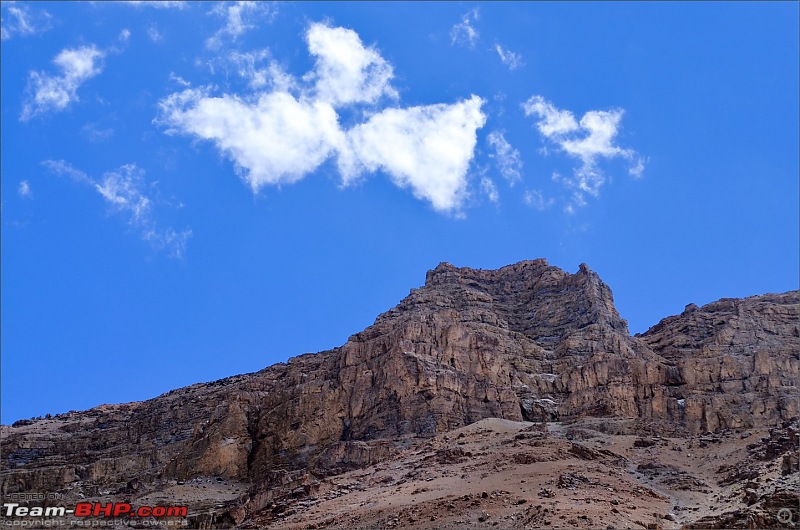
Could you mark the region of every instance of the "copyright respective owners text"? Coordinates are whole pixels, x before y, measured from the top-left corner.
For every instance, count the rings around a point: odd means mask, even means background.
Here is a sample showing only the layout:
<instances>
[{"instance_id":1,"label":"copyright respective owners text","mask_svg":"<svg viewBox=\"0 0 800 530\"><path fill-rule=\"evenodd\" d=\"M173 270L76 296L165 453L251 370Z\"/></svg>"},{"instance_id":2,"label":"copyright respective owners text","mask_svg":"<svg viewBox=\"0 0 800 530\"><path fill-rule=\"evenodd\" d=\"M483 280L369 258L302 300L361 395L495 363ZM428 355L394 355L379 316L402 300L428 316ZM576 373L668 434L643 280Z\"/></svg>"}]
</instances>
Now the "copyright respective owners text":
<instances>
[{"instance_id":1,"label":"copyright respective owners text","mask_svg":"<svg viewBox=\"0 0 800 530\"><path fill-rule=\"evenodd\" d=\"M0 527L5 528L119 528L123 527L150 528L188 528L188 506L162 505L157 506L137 505L127 502L70 502L60 493L26 493L7 493L3 498L0 508Z\"/></svg>"}]
</instances>

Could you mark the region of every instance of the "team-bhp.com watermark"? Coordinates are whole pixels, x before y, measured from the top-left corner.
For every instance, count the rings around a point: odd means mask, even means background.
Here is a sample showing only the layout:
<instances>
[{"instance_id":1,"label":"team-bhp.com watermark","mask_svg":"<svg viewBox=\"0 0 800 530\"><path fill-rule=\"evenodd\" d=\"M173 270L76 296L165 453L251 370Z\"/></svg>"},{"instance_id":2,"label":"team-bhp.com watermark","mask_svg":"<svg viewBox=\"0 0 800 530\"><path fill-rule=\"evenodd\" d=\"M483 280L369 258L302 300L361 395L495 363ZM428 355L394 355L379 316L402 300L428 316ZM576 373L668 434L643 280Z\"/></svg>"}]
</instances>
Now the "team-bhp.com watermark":
<instances>
[{"instance_id":1,"label":"team-bhp.com watermark","mask_svg":"<svg viewBox=\"0 0 800 530\"><path fill-rule=\"evenodd\" d=\"M185 527L188 513L188 506L135 506L129 503L79 502L72 507L62 506L28 506L29 502L51 502L61 500L61 494L38 494L34 493L9 496L16 502L4 501L0 510L4 527L26 527L39 528L62 527L118 527L131 525L161 527Z\"/></svg>"},{"instance_id":2,"label":"team-bhp.com watermark","mask_svg":"<svg viewBox=\"0 0 800 530\"><path fill-rule=\"evenodd\" d=\"M56 527L120 527L134 524L138 527L185 527L187 523L188 506L141 506L135 507L129 503L79 502L72 508L61 506L22 506L20 502L40 501L47 502L62 500L63 496L59 494L20 493L7 496L19 502L3 502L1 514L3 527L51 528ZM776 514L778 522L790 528L796 528L800 522L798 510L780 508Z\"/></svg>"}]
</instances>

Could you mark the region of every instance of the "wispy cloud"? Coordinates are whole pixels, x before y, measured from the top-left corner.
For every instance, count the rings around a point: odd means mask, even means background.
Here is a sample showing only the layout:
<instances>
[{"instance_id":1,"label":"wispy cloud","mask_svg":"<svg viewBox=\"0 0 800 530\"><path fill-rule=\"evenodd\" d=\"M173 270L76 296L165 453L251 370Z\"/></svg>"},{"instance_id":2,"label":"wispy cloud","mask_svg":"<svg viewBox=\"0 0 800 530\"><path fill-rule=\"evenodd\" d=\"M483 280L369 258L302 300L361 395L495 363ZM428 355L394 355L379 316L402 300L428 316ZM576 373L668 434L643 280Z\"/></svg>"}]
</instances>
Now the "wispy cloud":
<instances>
[{"instance_id":1,"label":"wispy cloud","mask_svg":"<svg viewBox=\"0 0 800 530\"><path fill-rule=\"evenodd\" d=\"M102 62L105 52L99 50L93 45L72 49L64 49L54 58L53 62L60 72L56 74L49 74L45 72L30 72L27 90L27 97L20 117L21 121L26 121L38 115L52 111L61 111L65 109L71 104L79 100L77 90L85 82L100 73L103 69Z\"/></svg>"},{"instance_id":2,"label":"wispy cloud","mask_svg":"<svg viewBox=\"0 0 800 530\"><path fill-rule=\"evenodd\" d=\"M523 201L529 206L537 210L542 211L551 207L556 201L552 198L546 198L541 190L535 189L531 190L527 190L523 195Z\"/></svg>"},{"instance_id":3,"label":"wispy cloud","mask_svg":"<svg viewBox=\"0 0 800 530\"><path fill-rule=\"evenodd\" d=\"M593 110L585 113L578 122L572 112L559 109L541 96L533 96L523 104L525 114L536 119L536 128L545 139L555 145L564 153L580 162L570 178L554 173L554 180L573 190L573 197L567 208L568 213L585 204L585 194L597 196L608 179L599 167L599 159L623 158L631 163L629 174L640 177L644 169L644 160L632 149L618 147L615 143L624 111L620 109L604 111Z\"/></svg>"},{"instance_id":4,"label":"wispy cloud","mask_svg":"<svg viewBox=\"0 0 800 530\"><path fill-rule=\"evenodd\" d=\"M211 50L219 49L225 40L235 40L248 31L257 27L259 21L271 22L277 14L277 4L273 2L247 1L227 2L216 5L209 13L224 19L225 23L215 34L206 41L206 46Z\"/></svg>"},{"instance_id":5,"label":"wispy cloud","mask_svg":"<svg viewBox=\"0 0 800 530\"><path fill-rule=\"evenodd\" d=\"M634 163L630 166L628 171L631 176L635 178L640 178L643 173L648 159L643 157L636 157Z\"/></svg>"},{"instance_id":6,"label":"wispy cloud","mask_svg":"<svg viewBox=\"0 0 800 530\"><path fill-rule=\"evenodd\" d=\"M521 55L513 52L503 47L499 44L495 44L495 50L500 58L502 63L508 67L512 71L524 65L523 59Z\"/></svg>"},{"instance_id":7,"label":"wispy cloud","mask_svg":"<svg viewBox=\"0 0 800 530\"><path fill-rule=\"evenodd\" d=\"M187 88L191 86L190 82L177 75L173 72L170 72L168 79L172 82L183 87Z\"/></svg>"},{"instance_id":8,"label":"wispy cloud","mask_svg":"<svg viewBox=\"0 0 800 530\"><path fill-rule=\"evenodd\" d=\"M481 190L487 197L491 202L497 204L499 201L499 193L495 184L489 177L483 176L480 182Z\"/></svg>"},{"instance_id":9,"label":"wispy cloud","mask_svg":"<svg viewBox=\"0 0 800 530\"><path fill-rule=\"evenodd\" d=\"M92 143L99 143L110 139L114 134L114 129L110 127L103 127L96 123L87 123L82 127L82 131Z\"/></svg>"},{"instance_id":10,"label":"wispy cloud","mask_svg":"<svg viewBox=\"0 0 800 530\"><path fill-rule=\"evenodd\" d=\"M459 45L473 48L479 40L479 33L472 24L479 19L479 10L476 8L465 13L460 21L452 26L450 33L451 37L451 43L454 45Z\"/></svg>"},{"instance_id":11,"label":"wispy cloud","mask_svg":"<svg viewBox=\"0 0 800 530\"><path fill-rule=\"evenodd\" d=\"M75 168L63 160L46 160L41 162L43 166L52 172L58 175L65 175L77 183L95 186L95 182L86 173Z\"/></svg>"},{"instance_id":12,"label":"wispy cloud","mask_svg":"<svg viewBox=\"0 0 800 530\"><path fill-rule=\"evenodd\" d=\"M217 70L223 71L227 74L235 74L247 82L248 87L255 91L263 91L268 90L283 92L300 93L300 81L287 72L272 58L268 49L257 49L246 52L235 50L219 54L206 63L213 76Z\"/></svg>"},{"instance_id":13,"label":"wispy cloud","mask_svg":"<svg viewBox=\"0 0 800 530\"><path fill-rule=\"evenodd\" d=\"M558 109L551 103L547 101L541 96L534 96L522 105L527 116L535 116L539 118L536 125L541 134L547 138L556 137L572 132L579 128L578 124L573 115L572 112Z\"/></svg>"},{"instance_id":14,"label":"wispy cloud","mask_svg":"<svg viewBox=\"0 0 800 530\"><path fill-rule=\"evenodd\" d=\"M29 184L27 180L22 180L19 184L17 188L17 192L20 197L28 199L32 198L33 194Z\"/></svg>"},{"instance_id":15,"label":"wispy cloud","mask_svg":"<svg viewBox=\"0 0 800 530\"><path fill-rule=\"evenodd\" d=\"M45 160L41 164L55 174L68 176L75 182L91 186L105 201L113 213L118 215L137 231L142 240L146 241L158 250L166 250L172 257L181 258L185 255L186 245L193 232L189 229L178 232L172 227L162 228L157 225L153 211L153 206L156 202L152 193L153 187L145 181L143 170L134 164L126 164L114 171L105 173L100 179L96 180L62 160Z\"/></svg>"},{"instance_id":16,"label":"wispy cloud","mask_svg":"<svg viewBox=\"0 0 800 530\"><path fill-rule=\"evenodd\" d=\"M272 62L267 70L255 64L266 59L266 54L236 56L243 75L253 89L264 89L245 96L233 94L213 95L211 87L188 89L174 93L160 102L160 112L156 122L166 127L168 133L181 133L212 141L223 154L234 162L236 170L255 192L265 185L280 185L296 182L315 170L329 158L336 157L343 185L356 183L364 173L382 171L399 187L410 189L415 197L429 201L437 211L457 212L466 196L468 166L473 157L477 131L486 121L481 109L484 100L476 96L456 103L376 110L374 105L399 98L392 85L393 69L374 48L365 46L353 30L312 23L306 35L309 53L316 58L313 69L300 79L291 78ZM366 105L370 117L346 131L340 124L340 109Z\"/></svg>"},{"instance_id":17,"label":"wispy cloud","mask_svg":"<svg viewBox=\"0 0 800 530\"><path fill-rule=\"evenodd\" d=\"M487 137L487 141L489 145L495 152L489 156L494 159L502 176L512 185L522 179L522 161L519 151L511 146L504 136L503 131L492 131Z\"/></svg>"},{"instance_id":18,"label":"wispy cloud","mask_svg":"<svg viewBox=\"0 0 800 530\"><path fill-rule=\"evenodd\" d=\"M157 43L163 41L163 34L159 31L158 27L153 24L148 27L146 31L148 37L152 42Z\"/></svg>"},{"instance_id":19,"label":"wispy cloud","mask_svg":"<svg viewBox=\"0 0 800 530\"><path fill-rule=\"evenodd\" d=\"M264 49L246 52L231 51L227 57L228 61L237 71L240 77L248 81L249 86L253 89L257 90L266 87L271 79L269 69L265 66L260 66L269 56L269 51Z\"/></svg>"},{"instance_id":20,"label":"wispy cloud","mask_svg":"<svg viewBox=\"0 0 800 530\"><path fill-rule=\"evenodd\" d=\"M52 17L46 10L32 8L31 5L17 2L4 1L0 3L0 39L7 40L15 36L29 36L44 32L52 28Z\"/></svg>"}]
</instances>

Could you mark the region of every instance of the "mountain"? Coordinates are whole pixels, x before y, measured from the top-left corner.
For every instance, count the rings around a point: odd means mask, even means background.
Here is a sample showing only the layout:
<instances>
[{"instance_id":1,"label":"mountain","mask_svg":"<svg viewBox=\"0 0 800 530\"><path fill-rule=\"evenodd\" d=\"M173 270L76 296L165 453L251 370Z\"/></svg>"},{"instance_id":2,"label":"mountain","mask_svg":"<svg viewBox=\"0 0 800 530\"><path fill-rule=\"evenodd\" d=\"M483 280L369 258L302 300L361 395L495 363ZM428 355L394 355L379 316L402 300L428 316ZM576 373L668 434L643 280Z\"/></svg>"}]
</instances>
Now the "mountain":
<instances>
[{"instance_id":1,"label":"mountain","mask_svg":"<svg viewBox=\"0 0 800 530\"><path fill-rule=\"evenodd\" d=\"M765 498L755 508L720 502L709 518L745 510L733 519L760 517L763 524L777 523L776 511L758 507L785 494L775 484L796 483L797 383L800 354L800 299L798 291L719 301L700 308L690 304L682 314L666 318L642 335L632 336L614 306L611 289L584 264L572 275L539 259L492 270L462 269L443 263L427 273L425 284L337 349L299 356L257 372L178 389L144 402L104 406L1 427L0 493L61 492L68 498L152 499L168 490L174 499L193 485L208 491L190 494L190 525L288 525L286 513L299 516L340 478L391 462L407 462L409 452L431 450L448 435L488 421L507 421L495 436L518 436L521 430L542 426L529 437L563 458L615 461L634 470L643 481L654 479L628 456L603 454L600 447L565 442L568 432L589 432L610 446L627 441L626 451L657 450L660 440L719 440L744 462L752 462L754 452L740 448L743 433L761 433L780 446L769 462L786 457L789 473L775 475L769 490L763 483L749 489ZM468 457L442 445L433 463L444 466ZM691 524L695 513L658 522L663 526ZM568 521L552 520L549 527L569 526ZM498 458L503 447L483 451ZM732 483L758 479L749 475Z\"/></svg>"}]
</instances>

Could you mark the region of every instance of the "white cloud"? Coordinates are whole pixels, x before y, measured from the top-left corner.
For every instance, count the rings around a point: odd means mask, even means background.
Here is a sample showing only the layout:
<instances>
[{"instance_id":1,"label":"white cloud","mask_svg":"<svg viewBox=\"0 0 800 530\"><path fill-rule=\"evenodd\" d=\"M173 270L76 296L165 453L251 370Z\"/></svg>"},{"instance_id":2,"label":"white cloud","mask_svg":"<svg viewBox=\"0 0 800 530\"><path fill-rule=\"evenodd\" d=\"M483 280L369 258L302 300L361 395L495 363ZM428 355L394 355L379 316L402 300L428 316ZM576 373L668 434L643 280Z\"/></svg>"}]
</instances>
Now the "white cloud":
<instances>
[{"instance_id":1,"label":"white cloud","mask_svg":"<svg viewBox=\"0 0 800 530\"><path fill-rule=\"evenodd\" d=\"M496 187L494 183L489 177L483 176L480 181L481 189L491 202L495 203L495 204L499 202L499 194Z\"/></svg>"},{"instance_id":2,"label":"white cloud","mask_svg":"<svg viewBox=\"0 0 800 530\"><path fill-rule=\"evenodd\" d=\"M487 143L494 149L494 153L488 156L494 158L502 176L508 180L511 185L521 180L522 176L521 172L522 168L522 163L519 151L511 146L505 138L502 131L492 131L487 137Z\"/></svg>"},{"instance_id":3,"label":"white cloud","mask_svg":"<svg viewBox=\"0 0 800 530\"><path fill-rule=\"evenodd\" d=\"M32 9L29 5L13 2L5 1L0 4L0 40L6 40L11 39L14 35L23 36L28 36L47 31L52 27L52 16L45 10Z\"/></svg>"},{"instance_id":4,"label":"white cloud","mask_svg":"<svg viewBox=\"0 0 800 530\"><path fill-rule=\"evenodd\" d=\"M142 239L148 242L158 250L167 250L172 257L180 258L184 256L188 240L193 232L189 229L179 232L172 227L162 228L158 227L153 213L154 198L148 192L149 187L144 178L144 171L134 164L125 164L115 171L105 173L100 180L96 180L62 160L45 160L41 164L56 174L68 176L78 183L89 185L102 196L113 212L125 219L127 223L137 231Z\"/></svg>"},{"instance_id":5,"label":"white cloud","mask_svg":"<svg viewBox=\"0 0 800 530\"><path fill-rule=\"evenodd\" d=\"M527 190L523 196L523 201L529 206L537 210L542 211L552 206L555 201L553 198L545 198L541 190L534 189L532 190Z\"/></svg>"},{"instance_id":6,"label":"white cloud","mask_svg":"<svg viewBox=\"0 0 800 530\"><path fill-rule=\"evenodd\" d=\"M299 90L298 82L293 76L284 71L278 63L274 61L266 62L270 55L268 50L261 49L248 52L231 51L228 55L223 57L222 64L223 68L233 67L239 76L247 81L250 88L254 90L270 88L274 91L294 93ZM214 73L215 61L207 63Z\"/></svg>"},{"instance_id":7,"label":"white cloud","mask_svg":"<svg viewBox=\"0 0 800 530\"><path fill-rule=\"evenodd\" d=\"M291 92L297 90L297 81L293 76L289 74L279 65L275 62L271 61L267 69L267 77L274 91Z\"/></svg>"},{"instance_id":8,"label":"white cloud","mask_svg":"<svg viewBox=\"0 0 800 530\"><path fill-rule=\"evenodd\" d=\"M249 86L253 89L261 89L268 85L270 78L268 69L264 68L260 68L256 65L269 57L269 52L265 49L248 52L241 52L233 51L228 54L228 60L237 70L239 75L248 81Z\"/></svg>"},{"instance_id":9,"label":"white cloud","mask_svg":"<svg viewBox=\"0 0 800 530\"><path fill-rule=\"evenodd\" d=\"M630 151L618 147L613 144L623 113L621 109L611 111L588 111L581 119L579 124L581 131L586 134L580 138L564 138L559 141L561 148L569 154L579 158L586 164L592 165L597 157L613 158L619 156L628 156Z\"/></svg>"},{"instance_id":10,"label":"white cloud","mask_svg":"<svg viewBox=\"0 0 800 530\"><path fill-rule=\"evenodd\" d=\"M555 172L553 179L574 191L569 210L585 205L585 193L596 197L607 180L598 165L599 159L623 158L635 164L628 170L632 176L640 176L644 168L644 160L638 156L634 150L620 147L614 144L624 111L620 109L605 111L594 110L586 112L578 123L571 111L561 110L540 96L534 96L522 105L526 115L537 119L536 126L543 137L557 146L567 155L580 161L580 166L576 167L572 177L563 177Z\"/></svg>"},{"instance_id":11,"label":"white cloud","mask_svg":"<svg viewBox=\"0 0 800 530\"><path fill-rule=\"evenodd\" d=\"M93 45L72 49L65 49L56 56L53 61L60 71L60 74L52 75L42 72L30 72L30 76L27 89L29 95L23 106L23 110L20 119L24 121L43 113L50 111L61 111L65 109L72 103L79 100L77 93L78 88L87 80L99 74L102 70L101 61L105 54Z\"/></svg>"},{"instance_id":12,"label":"white cloud","mask_svg":"<svg viewBox=\"0 0 800 530\"><path fill-rule=\"evenodd\" d=\"M114 134L114 129L110 127L106 128L102 128L98 123L88 123L83 126L82 131L92 143L99 143L110 139Z\"/></svg>"},{"instance_id":13,"label":"white cloud","mask_svg":"<svg viewBox=\"0 0 800 530\"><path fill-rule=\"evenodd\" d=\"M635 162L629 169L629 175L635 178L640 178L644 171L647 160L641 157L637 157Z\"/></svg>"},{"instance_id":14,"label":"white cloud","mask_svg":"<svg viewBox=\"0 0 800 530\"><path fill-rule=\"evenodd\" d=\"M130 224L137 225L145 223L151 214L151 201L143 192L145 185L143 175L143 171L133 164L123 165L117 172L109 172L105 174L100 182L95 184L95 188L114 209L129 219Z\"/></svg>"},{"instance_id":15,"label":"white cloud","mask_svg":"<svg viewBox=\"0 0 800 530\"><path fill-rule=\"evenodd\" d=\"M206 41L206 46L210 49L218 49L225 39L235 40L248 31L255 28L259 19L269 22L273 20L277 12L277 5L271 2L249 1L240 1L217 4L209 13L225 18L225 25Z\"/></svg>"},{"instance_id":16,"label":"white cloud","mask_svg":"<svg viewBox=\"0 0 800 530\"><path fill-rule=\"evenodd\" d=\"M571 199L564 208L565 213L570 215L575 214L576 208L580 208L586 206L585 195L575 190L572 195Z\"/></svg>"},{"instance_id":17,"label":"white cloud","mask_svg":"<svg viewBox=\"0 0 800 530\"><path fill-rule=\"evenodd\" d=\"M339 166L345 184L354 180L365 170L372 172L383 169L395 184L402 188L409 187L416 198L429 200L437 211L457 211L466 197L467 173L477 140L476 131L485 124L486 116L480 111L484 100L474 95L469 99L449 105L443 104L396 109L387 109L373 116L365 123L355 127L347 133L347 145L340 153Z\"/></svg>"},{"instance_id":18,"label":"white cloud","mask_svg":"<svg viewBox=\"0 0 800 530\"><path fill-rule=\"evenodd\" d=\"M315 80L315 96L318 100L328 102L335 107L346 104L357 103L374 103L385 95L395 99L399 94L389 85L393 75L393 69L376 50L364 47L357 33L352 30L344 28L333 28L323 24L316 23L311 25L307 33L308 51L317 58L316 65L309 78Z\"/></svg>"},{"instance_id":19,"label":"white cloud","mask_svg":"<svg viewBox=\"0 0 800 530\"><path fill-rule=\"evenodd\" d=\"M222 154L233 162L237 171L255 192L264 186L294 183L315 170L330 157L337 157L343 184L351 184L366 172L384 171L397 186L410 189L417 198L430 201L436 210L457 213L467 195L467 172L474 153L477 129L484 125L486 118L481 109L484 100L476 96L458 103L387 109L373 113L369 119L347 131L342 130L336 108L340 106L377 103L385 96L394 98L398 95L391 86L392 68L375 49L365 47L356 33L348 29L312 24L307 33L308 51L317 58L313 70L297 81L272 62L267 70L256 64L266 59L266 51L232 55L230 61L240 66L240 73L257 92L245 98L234 94L211 95L212 88L188 89L173 94L159 102L160 112L155 122L167 128L167 132L185 134L213 142Z\"/></svg>"},{"instance_id":20,"label":"white cloud","mask_svg":"<svg viewBox=\"0 0 800 530\"><path fill-rule=\"evenodd\" d=\"M171 127L171 131L194 135L203 139L213 141L220 151L232 160L243 177L255 191L265 184L288 184L296 181L317 168L342 141L342 134L339 128L335 111L327 103L297 99L289 93L281 92L263 93L253 102L234 96L211 97L205 90L189 89L170 96L160 103L161 115L158 122Z\"/></svg>"},{"instance_id":21,"label":"white cloud","mask_svg":"<svg viewBox=\"0 0 800 530\"><path fill-rule=\"evenodd\" d=\"M27 180L22 180L19 184L17 188L18 195L23 198L32 198L33 193Z\"/></svg>"},{"instance_id":22,"label":"white cloud","mask_svg":"<svg viewBox=\"0 0 800 530\"><path fill-rule=\"evenodd\" d=\"M130 39L131 31L126 28L124 28L120 33L118 38L121 42L125 43L126 42Z\"/></svg>"},{"instance_id":23,"label":"white cloud","mask_svg":"<svg viewBox=\"0 0 800 530\"><path fill-rule=\"evenodd\" d=\"M191 86L190 82L177 75L173 72L170 72L168 79L173 82L181 86L186 88Z\"/></svg>"},{"instance_id":24,"label":"white cloud","mask_svg":"<svg viewBox=\"0 0 800 530\"><path fill-rule=\"evenodd\" d=\"M522 56L507 49L503 48L500 44L495 44L495 50L500 58L502 63L506 65L510 70L514 70L524 64Z\"/></svg>"},{"instance_id":25,"label":"white cloud","mask_svg":"<svg viewBox=\"0 0 800 530\"><path fill-rule=\"evenodd\" d=\"M148 37L152 42L157 43L163 40L163 35L158 29L155 25L150 25L147 29L147 33Z\"/></svg>"},{"instance_id":26,"label":"white cloud","mask_svg":"<svg viewBox=\"0 0 800 530\"><path fill-rule=\"evenodd\" d=\"M264 185L287 184L295 182L316 169L329 157L338 153L343 183L350 184L365 171L385 171L397 186L410 188L417 198L429 200L438 211L457 210L465 196L467 171L476 144L476 130L484 124L486 118L480 110L482 100L476 96L455 104L384 110L345 134L339 127L335 110L326 102L303 100L283 92L264 93L255 101L247 101L234 96L211 97L205 91L189 89L173 95L161 102L161 123L172 128L171 132L188 133L214 142L220 151L233 161L246 182L256 191Z\"/></svg>"},{"instance_id":27,"label":"white cloud","mask_svg":"<svg viewBox=\"0 0 800 530\"><path fill-rule=\"evenodd\" d=\"M560 110L540 96L532 96L523 106L526 116L536 115L540 118L536 125L540 133L547 138L560 135L574 131L578 129L578 124L571 112Z\"/></svg>"},{"instance_id":28,"label":"white cloud","mask_svg":"<svg viewBox=\"0 0 800 530\"><path fill-rule=\"evenodd\" d=\"M455 24L451 29L451 43L454 45L464 45L473 48L479 39L479 32L473 27L472 22L479 20L479 10L476 8L464 14L460 22Z\"/></svg>"},{"instance_id":29,"label":"white cloud","mask_svg":"<svg viewBox=\"0 0 800 530\"><path fill-rule=\"evenodd\" d=\"M77 183L95 185L94 181L85 173L75 168L63 160L45 160L41 164L55 174L68 176Z\"/></svg>"}]
</instances>

